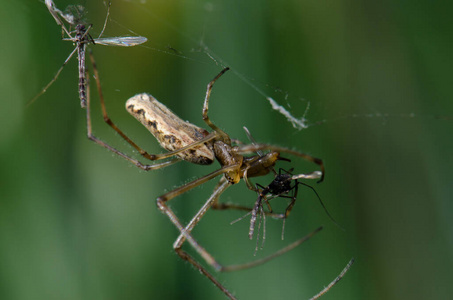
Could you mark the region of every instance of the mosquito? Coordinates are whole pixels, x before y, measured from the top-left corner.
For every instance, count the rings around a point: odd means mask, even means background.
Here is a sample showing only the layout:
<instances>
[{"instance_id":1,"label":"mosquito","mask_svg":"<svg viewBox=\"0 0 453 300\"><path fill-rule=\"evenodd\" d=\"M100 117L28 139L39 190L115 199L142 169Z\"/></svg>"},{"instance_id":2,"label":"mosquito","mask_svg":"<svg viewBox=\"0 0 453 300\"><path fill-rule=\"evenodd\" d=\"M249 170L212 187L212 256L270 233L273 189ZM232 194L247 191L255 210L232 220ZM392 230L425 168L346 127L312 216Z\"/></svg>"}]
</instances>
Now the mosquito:
<instances>
[{"instance_id":1,"label":"mosquito","mask_svg":"<svg viewBox=\"0 0 453 300\"><path fill-rule=\"evenodd\" d=\"M256 190L258 194L258 197L252 210L248 215L251 214L251 217L249 231L249 238L252 239L254 232L258 213L261 219L264 219L266 214L270 215L271 217L283 220L282 233L281 238L284 239L285 222L295 204L297 198L299 185L302 185L311 189L315 194L324 210L333 223L343 230L343 228L333 219L319 195L313 187L300 181L300 179L317 179L321 178L322 174L319 170L308 174L292 174L294 168L287 170L280 168L278 174L276 172L274 179L269 185L265 187L259 184L256 184ZM269 201L275 198L287 198L291 200L284 213L274 213ZM264 213L263 206L265 203L268 209L268 213ZM263 231L263 243L265 238L265 234Z\"/></svg>"},{"instance_id":2,"label":"mosquito","mask_svg":"<svg viewBox=\"0 0 453 300\"><path fill-rule=\"evenodd\" d=\"M85 63L86 53L86 46L89 44L96 44L110 46L115 46L130 47L139 45L146 42L147 38L140 36L112 37L108 38L101 38L108 21L111 3L109 2L107 9L107 13L103 28L98 38L93 39L89 33L92 25L86 25L82 20L84 13L84 7L79 5L77 6L68 6L66 12L63 12L56 7L52 0L45 0L45 4L58 25L62 28L63 41L70 41L75 44L75 48L66 59L63 64L52 79L27 105L31 104L38 98L47 91L47 90L57 79L63 69L77 51L78 61L78 69L79 77L78 90L81 107L85 109L87 100L86 91L86 67ZM69 25L69 29L65 25L65 21ZM74 27L74 31L70 30Z\"/></svg>"}]
</instances>

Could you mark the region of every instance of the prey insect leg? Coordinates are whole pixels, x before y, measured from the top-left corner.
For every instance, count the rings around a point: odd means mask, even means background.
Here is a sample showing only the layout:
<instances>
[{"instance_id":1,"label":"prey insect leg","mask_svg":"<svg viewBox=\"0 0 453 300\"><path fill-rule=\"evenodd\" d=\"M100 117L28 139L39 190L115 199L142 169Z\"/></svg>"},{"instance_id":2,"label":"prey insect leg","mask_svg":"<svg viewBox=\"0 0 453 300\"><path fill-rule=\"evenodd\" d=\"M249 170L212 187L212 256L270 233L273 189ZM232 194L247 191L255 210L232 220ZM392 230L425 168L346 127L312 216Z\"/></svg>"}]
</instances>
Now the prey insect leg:
<instances>
[{"instance_id":1,"label":"prey insect leg","mask_svg":"<svg viewBox=\"0 0 453 300\"><path fill-rule=\"evenodd\" d=\"M26 104L27 107L34 103L40 96L44 94L47 90L58 78L63 69L70 60L75 53L78 49L79 48L75 48L66 59L62 65L58 70L55 75L49 83L34 97Z\"/></svg>"}]
</instances>

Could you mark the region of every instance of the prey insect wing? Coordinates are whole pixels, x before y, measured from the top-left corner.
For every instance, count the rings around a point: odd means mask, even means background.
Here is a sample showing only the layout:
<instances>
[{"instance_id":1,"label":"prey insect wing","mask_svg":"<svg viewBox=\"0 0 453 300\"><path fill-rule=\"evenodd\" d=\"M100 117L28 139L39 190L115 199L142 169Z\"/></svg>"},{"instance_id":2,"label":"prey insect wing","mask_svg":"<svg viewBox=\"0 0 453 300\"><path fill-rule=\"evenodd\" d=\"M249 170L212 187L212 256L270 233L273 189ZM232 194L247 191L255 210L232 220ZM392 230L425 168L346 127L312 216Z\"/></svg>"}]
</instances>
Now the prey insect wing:
<instances>
[{"instance_id":1,"label":"prey insect wing","mask_svg":"<svg viewBox=\"0 0 453 300\"><path fill-rule=\"evenodd\" d=\"M131 37L133 36L129 36L125 37L121 37L103 38L94 39L94 43L97 44L109 46L120 46L127 47L136 46L145 43L147 40L147 38L141 36Z\"/></svg>"},{"instance_id":2,"label":"prey insect wing","mask_svg":"<svg viewBox=\"0 0 453 300\"><path fill-rule=\"evenodd\" d=\"M144 43L148 41L146 37L138 36L126 36L124 37L119 37L99 38L91 39L91 38L88 40L84 40L83 44L92 44L110 46L115 46L130 47L139 45ZM70 41L74 42L74 38L65 38L62 40L66 41Z\"/></svg>"},{"instance_id":3,"label":"prey insect wing","mask_svg":"<svg viewBox=\"0 0 453 300\"><path fill-rule=\"evenodd\" d=\"M99 38L93 39L89 34L89 30L91 29L91 25L87 26L81 21L84 8L81 6L71 6L69 12L63 12L56 7L52 0L46 0L45 4L58 25L62 28L63 36L65 33L67 37L62 39L65 41L71 41L77 46L70 54L51 81L32 99L28 102L27 106L33 103L38 98L47 91L47 90L57 79L62 70L76 52L78 55L78 62L79 84L78 88L80 101L82 109L86 107L86 72L85 68L86 46L89 44L97 44L109 46L113 46L130 47L139 45L146 42L147 38L140 36L112 37L106 38ZM103 30L100 35L102 35L106 26L109 15L110 2L109 4ZM66 27L63 21L64 20L70 27L75 26L75 34Z\"/></svg>"},{"instance_id":4,"label":"prey insect wing","mask_svg":"<svg viewBox=\"0 0 453 300\"><path fill-rule=\"evenodd\" d=\"M65 14L60 10L56 7L52 0L45 0L45 4L58 25L60 26L64 26L64 24L61 20L60 17L61 17L67 22L70 24L74 24L74 16L71 14ZM69 31L67 33L70 37Z\"/></svg>"}]
</instances>

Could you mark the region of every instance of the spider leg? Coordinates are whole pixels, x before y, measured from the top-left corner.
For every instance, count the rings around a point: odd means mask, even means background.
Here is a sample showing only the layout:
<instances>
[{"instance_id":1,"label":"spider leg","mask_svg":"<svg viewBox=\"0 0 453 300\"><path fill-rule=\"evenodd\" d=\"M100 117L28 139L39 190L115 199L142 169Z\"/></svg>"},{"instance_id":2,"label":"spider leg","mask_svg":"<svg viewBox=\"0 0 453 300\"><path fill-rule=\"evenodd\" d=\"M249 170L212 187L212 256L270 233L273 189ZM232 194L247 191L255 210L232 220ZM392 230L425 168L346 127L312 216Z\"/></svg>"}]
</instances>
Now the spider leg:
<instances>
[{"instance_id":1,"label":"spider leg","mask_svg":"<svg viewBox=\"0 0 453 300\"><path fill-rule=\"evenodd\" d=\"M222 272L223 271L227 272L234 271L245 269L257 266L275 258L281 255L282 255L298 246L309 239L321 230L324 228L322 226L315 229L315 230L304 237L279 250L272 254L266 257L247 263L235 265L226 266L222 268Z\"/></svg>"},{"instance_id":2,"label":"spider leg","mask_svg":"<svg viewBox=\"0 0 453 300\"><path fill-rule=\"evenodd\" d=\"M212 204L212 208L218 210L234 209L237 210L247 211L251 212L254 208L253 208L246 206L239 205L232 203L218 203L218 199L215 199L214 203ZM245 170L244 174L243 179L246 184L247 188L255 192L259 192L258 188L254 187L252 183L247 176L247 170ZM274 217L274 215L270 212L265 212L265 214ZM258 187L265 188L258 184L257 184Z\"/></svg>"},{"instance_id":3,"label":"spider leg","mask_svg":"<svg viewBox=\"0 0 453 300\"><path fill-rule=\"evenodd\" d=\"M231 145L231 140L228 135L214 124L213 124L208 116L208 109L210 96L212 89L213 86L217 79L219 79L225 72L229 70L228 66L222 70L212 81L208 83L202 112L202 117L206 124L210 127L221 136L223 141L228 144Z\"/></svg>"},{"instance_id":4,"label":"spider leg","mask_svg":"<svg viewBox=\"0 0 453 300\"><path fill-rule=\"evenodd\" d=\"M232 294L211 274L199 263L191 256L188 253L181 249L175 249L176 253L183 259L187 261L193 265L198 271L210 279L229 299L236 300L237 298Z\"/></svg>"},{"instance_id":5,"label":"spider leg","mask_svg":"<svg viewBox=\"0 0 453 300\"><path fill-rule=\"evenodd\" d=\"M218 210L223 210L232 209L244 211L250 211L253 209L247 206L238 205L231 203L218 203L218 201L216 201L212 206L213 209Z\"/></svg>"},{"instance_id":6,"label":"spider leg","mask_svg":"<svg viewBox=\"0 0 453 300\"><path fill-rule=\"evenodd\" d=\"M180 161L180 159L176 158L159 163L151 165L145 165L136 159L133 158L116 149L98 138L92 134L91 116L90 101L90 90L89 79L87 82L87 104L86 108L87 130L87 135L88 139L116 154L143 170L147 171L150 170L162 168L171 165ZM89 76L86 77L89 78Z\"/></svg>"},{"instance_id":7,"label":"spider leg","mask_svg":"<svg viewBox=\"0 0 453 300\"><path fill-rule=\"evenodd\" d=\"M290 178L293 180L302 179L318 179L322 177L322 172L320 171L315 171L313 172L304 174L300 174L294 175Z\"/></svg>"},{"instance_id":8,"label":"spider leg","mask_svg":"<svg viewBox=\"0 0 453 300\"><path fill-rule=\"evenodd\" d=\"M241 154L250 153L256 152L260 150L269 150L279 152L283 152L298 156L308 161L312 162L316 164L320 167L322 173L321 177L318 181L318 183L322 182L324 178L325 174L325 170L324 165L322 160L305 153L300 152L283 147L265 144L253 144L249 145L239 146L237 153Z\"/></svg>"},{"instance_id":9,"label":"spider leg","mask_svg":"<svg viewBox=\"0 0 453 300\"><path fill-rule=\"evenodd\" d=\"M211 207L212 209L219 210L223 210L232 209L236 210L247 211L248 213L240 218L232 222L231 224L236 223L236 222L241 220L253 212L254 207L250 207L241 205L239 205L232 203L220 203L218 202L218 198L216 198L213 203ZM273 213L271 207L269 212L264 212L266 216L269 216L275 218L281 218L281 214L277 214ZM265 198L265 202L267 203L268 207L270 207L270 205ZM257 191L255 190L257 189L253 188L250 190ZM258 184L256 184L262 188L265 188ZM222 178L221 181L226 179Z\"/></svg>"},{"instance_id":10,"label":"spider leg","mask_svg":"<svg viewBox=\"0 0 453 300\"><path fill-rule=\"evenodd\" d=\"M190 234L190 232L193 228L196 225L212 204L215 198L218 198L223 191L231 184L227 181L225 181L220 185L218 185L211 196L194 217L187 227L188 230L183 226L172 210L168 207L166 203L176 197L216 177L237 167L237 165L224 167L209 174L193 181L165 194L158 197L156 201L159 209L168 216L171 221L179 230L182 236L177 239L174 244L175 249L180 248L182 244L186 239L198 253L202 256L205 261L217 270L221 270L221 267L209 253L200 246Z\"/></svg>"},{"instance_id":11,"label":"spider leg","mask_svg":"<svg viewBox=\"0 0 453 300\"><path fill-rule=\"evenodd\" d=\"M200 178L188 184L190 186L185 185L173 191L161 196L157 200L157 204L160 210L165 213L181 233L173 245L175 252L183 259L189 262L198 270L215 284L226 295L231 299L237 299L219 282L199 263L185 251L181 249L183 243L187 240L191 245L209 265L213 266L217 271L221 270L222 266L218 263L216 261L213 256L204 249L191 235L192 230L209 208L214 200L220 196L220 195L232 184L225 180L221 184L217 185L213 193L185 228L183 226L172 210L166 205L166 202L192 188L202 184L229 170L232 167L227 167L218 170L206 176Z\"/></svg>"},{"instance_id":12,"label":"spider leg","mask_svg":"<svg viewBox=\"0 0 453 300\"><path fill-rule=\"evenodd\" d=\"M217 210L225 210L230 209L243 211L247 211L249 213L248 214L240 218L238 221L242 219L244 217L252 213L253 207L243 206L244 205L239 205L232 203L219 203L217 198L213 204L212 204L211 208ZM268 216L269 216L273 218L280 218L281 214L277 214L270 212L263 212Z\"/></svg>"},{"instance_id":13,"label":"spider leg","mask_svg":"<svg viewBox=\"0 0 453 300\"><path fill-rule=\"evenodd\" d=\"M314 300L318 299L328 291L345 276L346 272L350 269L355 260L356 259L352 258L351 259L346 266L334 280L322 290L317 294L311 298L310 299L310 300Z\"/></svg>"},{"instance_id":14,"label":"spider leg","mask_svg":"<svg viewBox=\"0 0 453 300\"><path fill-rule=\"evenodd\" d=\"M208 200L186 226L185 229L186 232L191 233L191 232L195 226L204 215L211 206L218 200L222 192L225 191L228 186L224 187L225 186L227 182L225 178L226 177L222 177L217 184L214 189L214 191L210 198ZM185 239L183 234L181 233L177 239L174 244L174 247L181 247ZM205 206L207 202L208 206Z\"/></svg>"},{"instance_id":15,"label":"spider leg","mask_svg":"<svg viewBox=\"0 0 453 300\"><path fill-rule=\"evenodd\" d=\"M243 126L244 131L245 131L248 138L252 144L253 145L257 145L257 143L253 136L251 134L247 127ZM253 189L252 185L248 178L244 178L246 179L247 187L248 185L249 189L256 191L259 195L261 193L258 188L258 187L255 189ZM257 151L255 152L258 156L263 157L264 155L262 151ZM272 166L271 165L270 169L274 174L276 177L277 173L274 167ZM272 210L268 202L265 197L265 201L269 209L270 213L272 213ZM258 184L256 185L260 187L263 189L266 189ZM280 157L280 159L284 159L282 158ZM281 170L280 168L280 170L279 173Z\"/></svg>"},{"instance_id":16,"label":"spider leg","mask_svg":"<svg viewBox=\"0 0 453 300\"><path fill-rule=\"evenodd\" d=\"M250 180L248 176L248 171L249 167L251 166L248 166L248 168L246 168L243 175L243 179L246 184L247 188L253 191L258 192L258 188L254 187L252 182Z\"/></svg>"},{"instance_id":17,"label":"spider leg","mask_svg":"<svg viewBox=\"0 0 453 300\"><path fill-rule=\"evenodd\" d=\"M205 274L209 274L200 264L181 249L186 240L198 253L206 262L218 271L231 271L253 267L264 263L293 249L307 240L322 229L321 227L304 237L281 249L273 254L266 257L249 263L229 266L224 266L218 263L211 254L204 249L192 236L191 232L211 206L231 184L222 178L216 186L213 193L185 228L172 210L166 204L166 202L186 192L191 189L204 183L236 167L236 165L224 167L207 175L163 195L157 198L157 205L160 210L168 216L171 221L181 233L173 245L173 247L180 257L188 261L204 274L217 286L224 292L224 288L220 287L218 282L211 276Z\"/></svg>"},{"instance_id":18,"label":"spider leg","mask_svg":"<svg viewBox=\"0 0 453 300\"><path fill-rule=\"evenodd\" d=\"M139 152L141 156L152 161L162 160L176 155L184 151L205 143L217 137L217 133L213 132L198 141L181 148L177 150L155 155L149 154L134 142L114 124L108 115L106 108L101 86L97 67L91 49L88 50L92 65L102 110L103 117L105 122L119 134L122 138ZM125 154L99 139L92 134L92 130L90 108L90 96L88 91L87 104L87 132L88 138L103 147L120 156L141 169L146 171L153 170L165 167L180 161L180 158L174 158L160 163L150 164L144 164L128 155ZM87 90L89 90L89 85L87 85Z\"/></svg>"}]
</instances>

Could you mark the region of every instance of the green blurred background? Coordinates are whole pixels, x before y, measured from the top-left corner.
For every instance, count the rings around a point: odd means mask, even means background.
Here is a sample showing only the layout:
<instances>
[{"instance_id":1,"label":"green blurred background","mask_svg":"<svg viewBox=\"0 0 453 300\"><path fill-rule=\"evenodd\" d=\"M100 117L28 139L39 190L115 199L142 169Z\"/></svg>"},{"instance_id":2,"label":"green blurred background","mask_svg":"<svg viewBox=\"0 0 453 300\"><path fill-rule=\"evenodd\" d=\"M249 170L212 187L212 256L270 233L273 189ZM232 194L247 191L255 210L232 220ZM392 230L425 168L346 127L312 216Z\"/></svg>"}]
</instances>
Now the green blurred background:
<instances>
[{"instance_id":1,"label":"green blurred background","mask_svg":"<svg viewBox=\"0 0 453 300\"><path fill-rule=\"evenodd\" d=\"M266 243L258 258L275 251L322 225L326 228L304 245L262 266L239 272L214 275L240 299L308 299L329 283L353 256L357 261L348 274L323 299L449 299L453 298L452 151L452 38L451 3L438 1L205 1L114 1L105 36L131 35L128 28L149 39L143 47L128 48L93 46L109 111L113 120L134 140L153 154L162 151L150 134L123 109L126 100L137 93L149 92L186 120L202 126L201 111L206 85L222 68L222 63L233 68L217 82L212 95L210 118L233 137L246 140L242 127L247 126L258 141L290 147L322 158L327 166L325 183L313 184L333 216L346 230L342 231L329 220L310 189L301 189L296 205L286 224L285 241L280 241L281 221L268 219ZM28 109L23 107L52 77L74 47L60 39L60 31L41 0L0 1L1 12L0 84L2 96L0 114L0 299L224 299L223 294L173 252L172 245L178 233L169 220L156 209L155 200L162 193L216 169L217 165L202 167L183 163L151 173L143 172L86 139L85 112L80 108L77 91L76 58L71 61L51 88ZM228 225L243 213L210 211L193 234L221 263L234 264L253 260L255 241L248 240L248 218L234 225ZM212 182L172 201L171 207L187 222L214 188ZM73 3L86 6L94 37L101 31L106 9L101 1L55 1L60 10ZM133 151L101 121L97 95L93 89L94 133L125 152ZM270 106L265 97L272 97L300 118L310 103L306 117L313 126L299 132ZM221 200L252 205L257 196L242 183L229 189ZM306 173L317 167L294 158L291 164L283 162L279 166ZM202 40L217 63L200 50ZM271 178L262 178L259 183L268 184Z\"/></svg>"}]
</instances>

